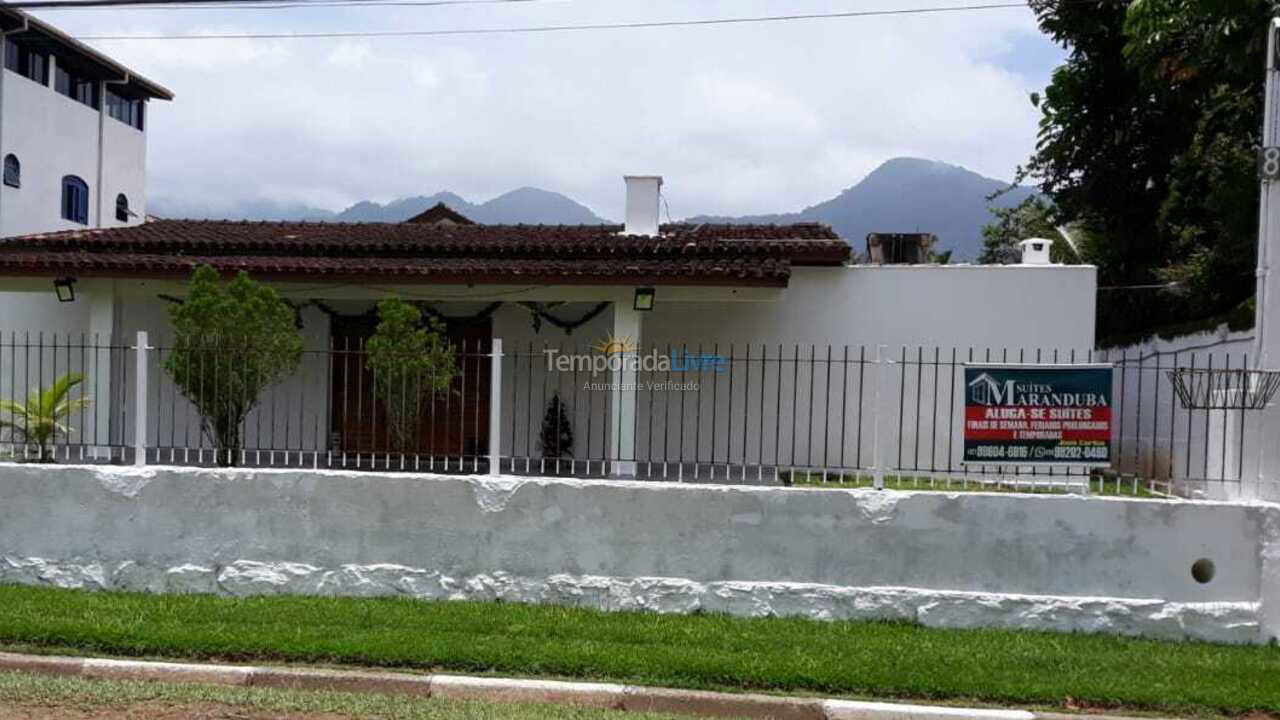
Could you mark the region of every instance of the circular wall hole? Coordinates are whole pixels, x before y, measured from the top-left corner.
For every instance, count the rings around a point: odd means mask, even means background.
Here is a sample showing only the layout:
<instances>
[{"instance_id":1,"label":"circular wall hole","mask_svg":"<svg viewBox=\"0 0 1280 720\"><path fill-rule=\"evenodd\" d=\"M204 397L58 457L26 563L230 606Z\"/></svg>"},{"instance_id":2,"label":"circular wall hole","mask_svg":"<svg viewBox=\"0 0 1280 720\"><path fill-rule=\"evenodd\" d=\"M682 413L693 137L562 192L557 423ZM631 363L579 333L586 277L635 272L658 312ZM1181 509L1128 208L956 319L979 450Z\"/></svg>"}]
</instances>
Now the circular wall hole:
<instances>
[{"instance_id":1,"label":"circular wall hole","mask_svg":"<svg viewBox=\"0 0 1280 720\"><path fill-rule=\"evenodd\" d=\"M1198 583L1205 584L1210 582L1214 577L1216 569L1212 560L1206 558L1202 558L1195 561L1191 567L1191 575Z\"/></svg>"}]
</instances>

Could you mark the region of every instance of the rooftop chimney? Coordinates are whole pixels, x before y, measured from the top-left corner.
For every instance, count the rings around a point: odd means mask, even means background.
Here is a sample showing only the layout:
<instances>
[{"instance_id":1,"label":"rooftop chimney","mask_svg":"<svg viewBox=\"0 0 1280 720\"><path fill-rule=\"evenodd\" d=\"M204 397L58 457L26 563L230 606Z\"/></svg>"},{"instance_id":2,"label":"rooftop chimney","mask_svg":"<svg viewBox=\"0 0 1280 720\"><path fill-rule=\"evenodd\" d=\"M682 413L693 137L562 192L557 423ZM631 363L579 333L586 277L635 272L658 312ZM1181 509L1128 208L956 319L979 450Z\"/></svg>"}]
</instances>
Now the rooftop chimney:
<instances>
[{"instance_id":1,"label":"rooftop chimney","mask_svg":"<svg viewBox=\"0 0 1280 720\"><path fill-rule=\"evenodd\" d=\"M659 195L662 182L661 176L623 176L626 187L626 202L624 234L632 235L655 236L659 234Z\"/></svg>"},{"instance_id":2,"label":"rooftop chimney","mask_svg":"<svg viewBox=\"0 0 1280 720\"><path fill-rule=\"evenodd\" d=\"M1022 265L1051 265L1050 251L1053 241L1048 239L1040 238L1031 238L1020 241L1022 251Z\"/></svg>"}]
</instances>

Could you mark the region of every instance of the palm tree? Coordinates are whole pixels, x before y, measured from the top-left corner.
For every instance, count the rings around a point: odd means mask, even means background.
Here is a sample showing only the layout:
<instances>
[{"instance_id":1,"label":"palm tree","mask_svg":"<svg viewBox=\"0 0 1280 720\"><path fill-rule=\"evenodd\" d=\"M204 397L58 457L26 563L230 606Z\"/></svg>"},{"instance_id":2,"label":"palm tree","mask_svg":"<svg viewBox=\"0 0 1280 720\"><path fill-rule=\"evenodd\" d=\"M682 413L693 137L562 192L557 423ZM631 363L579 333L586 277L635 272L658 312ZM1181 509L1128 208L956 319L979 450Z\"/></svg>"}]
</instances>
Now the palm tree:
<instances>
[{"instance_id":1,"label":"palm tree","mask_svg":"<svg viewBox=\"0 0 1280 720\"><path fill-rule=\"evenodd\" d=\"M11 438L39 446L39 462L52 462L53 458L49 446L58 434L67 435L74 431L62 421L90 404L91 399L83 396L73 399L69 397L71 390L83 382L81 373L66 373L55 380L50 387L31 391L24 405L12 400L0 400L0 414L8 414L8 419L0 417L0 430L9 429Z\"/></svg>"}]
</instances>

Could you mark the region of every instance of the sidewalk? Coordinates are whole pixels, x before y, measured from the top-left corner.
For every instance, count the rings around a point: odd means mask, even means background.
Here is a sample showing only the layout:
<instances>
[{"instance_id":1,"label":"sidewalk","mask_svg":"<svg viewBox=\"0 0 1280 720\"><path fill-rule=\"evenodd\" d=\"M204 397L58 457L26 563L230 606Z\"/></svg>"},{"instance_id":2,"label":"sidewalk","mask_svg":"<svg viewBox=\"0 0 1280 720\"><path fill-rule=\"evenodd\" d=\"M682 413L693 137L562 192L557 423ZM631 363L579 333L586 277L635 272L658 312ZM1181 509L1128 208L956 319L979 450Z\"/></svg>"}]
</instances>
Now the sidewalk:
<instances>
[{"instance_id":1,"label":"sidewalk","mask_svg":"<svg viewBox=\"0 0 1280 720\"><path fill-rule=\"evenodd\" d=\"M1064 720L1075 716L1017 710L922 705L695 691L614 684L422 674L158 662L0 653L0 671L21 671L39 674L110 680L142 680L315 691L368 693L496 702L544 703L639 712L670 713L704 717L775 718L786 720Z\"/></svg>"}]
</instances>

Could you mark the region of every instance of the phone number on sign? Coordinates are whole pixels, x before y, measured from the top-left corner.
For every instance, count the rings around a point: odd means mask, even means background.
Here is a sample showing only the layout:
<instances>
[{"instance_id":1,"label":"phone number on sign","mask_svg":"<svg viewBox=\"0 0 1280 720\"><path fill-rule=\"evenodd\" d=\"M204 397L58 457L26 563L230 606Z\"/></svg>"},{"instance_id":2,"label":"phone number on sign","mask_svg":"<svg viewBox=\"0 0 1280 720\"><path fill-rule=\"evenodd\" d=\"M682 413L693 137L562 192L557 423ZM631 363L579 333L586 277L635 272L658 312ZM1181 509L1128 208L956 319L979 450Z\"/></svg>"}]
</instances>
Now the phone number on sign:
<instances>
[{"instance_id":1,"label":"phone number on sign","mask_svg":"<svg viewBox=\"0 0 1280 720\"><path fill-rule=\"evenodd\" d=\"M1108 456L1108 449L1106 445L1089 446L1026 447L1017 445L1009 446L984 445L972 449L970 455L974 457L992 459L1037 460L1106 460Z\"/></svg>"}]
</instances>

